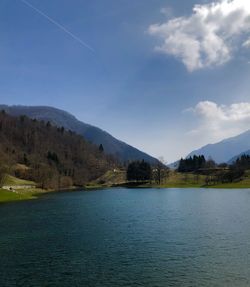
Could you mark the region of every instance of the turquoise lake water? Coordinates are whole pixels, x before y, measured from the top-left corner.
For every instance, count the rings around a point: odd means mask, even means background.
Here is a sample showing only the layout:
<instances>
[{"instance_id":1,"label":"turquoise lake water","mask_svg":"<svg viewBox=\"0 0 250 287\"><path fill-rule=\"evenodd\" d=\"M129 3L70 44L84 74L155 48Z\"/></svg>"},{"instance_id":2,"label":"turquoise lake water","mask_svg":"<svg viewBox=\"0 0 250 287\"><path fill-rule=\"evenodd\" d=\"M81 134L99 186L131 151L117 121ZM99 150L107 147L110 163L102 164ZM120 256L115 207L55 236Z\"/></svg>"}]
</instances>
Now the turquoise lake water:
<instances>
[{"instance_id":1,"label":"turquoise lake water","mask_svg":"<svg viewBox=\"0 0 250 287\"><path fill-rule=\"evenodd\" d=\"M118 188L87 192L65 192L43 196L37 200L4 204L0 205L0 287L17 286L31 287L42 286L95 286L99 287L142 286L156 287L177 286L214 286L224 286L231 287L250 286L250 190L182 189L128 189Z\"/></svg>"}]
</instances>

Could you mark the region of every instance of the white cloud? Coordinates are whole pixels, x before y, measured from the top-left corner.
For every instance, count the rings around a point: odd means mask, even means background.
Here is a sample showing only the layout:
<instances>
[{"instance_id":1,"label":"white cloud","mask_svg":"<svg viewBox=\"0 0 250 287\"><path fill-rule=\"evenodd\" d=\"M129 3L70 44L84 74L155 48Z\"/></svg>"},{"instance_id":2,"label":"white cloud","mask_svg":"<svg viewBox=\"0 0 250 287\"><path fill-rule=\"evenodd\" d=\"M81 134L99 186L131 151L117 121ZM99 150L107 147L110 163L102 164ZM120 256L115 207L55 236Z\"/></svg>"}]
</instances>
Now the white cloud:
<instances>
[{"instance_id":1,"label":"white cloud","mask_svg":"<svg viewBox=\"0 0 250 287\"><path fill-rule=\"evenodd\" d=\"M250 0L219 0L219 1L201 5L194 5L193 12L190 16L177 17L160 24L154 24L149 27L148 31L151 35L155 35L161 39L162 43L155 47L156 50L166 54L175 56L183 62L189 71L193 71L199 69L212 66L219 66L229 61L237 50L242 46L246 48L250 48Z\"/></svg>"},{"instance_id":2,"label":"white cloud","mask_svg":"<svg viewBox=\"0 0 250 287\"><path fill-rule=\"evenodd\" d=\"M250 102L240 103L235 103L231 105L219 105L213 102L209 101L202 101L197 104L194 108L189 109L198 119L198 127L190 132L191 135L201 137L207 136L211 141L215 141L232 136L239 134L249 129L250 129Z\"/></svg>"},{"instance_id":3,"label":"white cloud","mask_svg":"<svg viewBox=\"0 0 250 287\"><path fill-rule=\"evenodd\" d=\"M250 39L249 39L245 41L242 45L244 48L250 48Z\"/></svg>"}]
</instances>

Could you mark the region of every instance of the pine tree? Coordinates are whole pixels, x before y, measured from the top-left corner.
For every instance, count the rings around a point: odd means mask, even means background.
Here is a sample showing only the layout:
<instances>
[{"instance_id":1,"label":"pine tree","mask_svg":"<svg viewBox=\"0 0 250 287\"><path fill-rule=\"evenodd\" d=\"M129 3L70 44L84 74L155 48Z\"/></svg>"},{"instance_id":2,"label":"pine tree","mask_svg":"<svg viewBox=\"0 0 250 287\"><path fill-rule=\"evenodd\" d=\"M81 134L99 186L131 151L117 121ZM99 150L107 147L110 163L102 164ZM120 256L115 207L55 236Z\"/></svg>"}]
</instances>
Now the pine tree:
<instances>
[{"instance_id":1,"label":"pine tree","mask_svg":"<svg viewBox=\"0 0 250 287\"><path fill-rule=\"evenodd\" d=\"M102 144L100 144L99 146L99 150L102 154L104 152L104 148Z\"/></svg>"}]
</instances>

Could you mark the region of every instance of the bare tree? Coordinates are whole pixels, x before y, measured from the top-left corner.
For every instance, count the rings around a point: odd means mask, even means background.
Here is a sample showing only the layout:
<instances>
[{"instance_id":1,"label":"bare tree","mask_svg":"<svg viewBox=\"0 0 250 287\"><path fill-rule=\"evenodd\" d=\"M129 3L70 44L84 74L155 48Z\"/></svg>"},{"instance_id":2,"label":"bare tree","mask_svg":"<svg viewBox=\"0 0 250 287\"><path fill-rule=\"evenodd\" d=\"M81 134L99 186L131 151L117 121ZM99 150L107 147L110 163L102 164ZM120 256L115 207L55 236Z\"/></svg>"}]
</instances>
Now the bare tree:
<instances>
[{"instance_id":1,"label":"bare tree","mask_svg":"<svg viewBox=\"0 0 250 287\"><path fill-rule=\"evenodd\" d=\"M158 162L153 171L154 175L154 179L158 184L162 184L163 180L166 180L169 174L169 169L166 165L167 163L164 158L163 156L162 156L158 158Z\"/></svg>"},{"instance_id":2,"label":"bare tree","mask_svg":"<svg viewBox=\"0 0 250 287\"><path fill-rule=\"evenodd\" d=\"M4 183L6 172L6 168L2 165L0 165L0 187L2 187Z\"/></svg>"}]
</instances>

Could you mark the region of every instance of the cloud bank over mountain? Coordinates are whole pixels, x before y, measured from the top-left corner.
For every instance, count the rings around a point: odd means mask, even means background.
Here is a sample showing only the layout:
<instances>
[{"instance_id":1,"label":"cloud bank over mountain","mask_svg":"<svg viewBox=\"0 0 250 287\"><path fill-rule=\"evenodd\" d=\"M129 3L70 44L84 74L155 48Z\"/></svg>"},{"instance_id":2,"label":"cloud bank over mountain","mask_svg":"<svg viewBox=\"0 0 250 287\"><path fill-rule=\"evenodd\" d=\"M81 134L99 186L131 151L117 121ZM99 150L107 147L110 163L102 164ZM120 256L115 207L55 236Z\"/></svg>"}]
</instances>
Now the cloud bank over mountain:
<instances>
[{"instance_id":1,"label":"cloud bank over mountain","mask_svg":"<svg viewBox=\"0 0 250 287\"><path fill-rule=\"evenodd\" d=\"M217 140L231 136L242 132L248 130L250 127L250 102L235 103L230 105L218 105L217 103L209 101L201 101L194 107L187 110L193 114L196 118L198 122L198 127L189 133L194 136L196 135L200 136L206 134L213 140Z\"/></svg>"}]
</instances>

